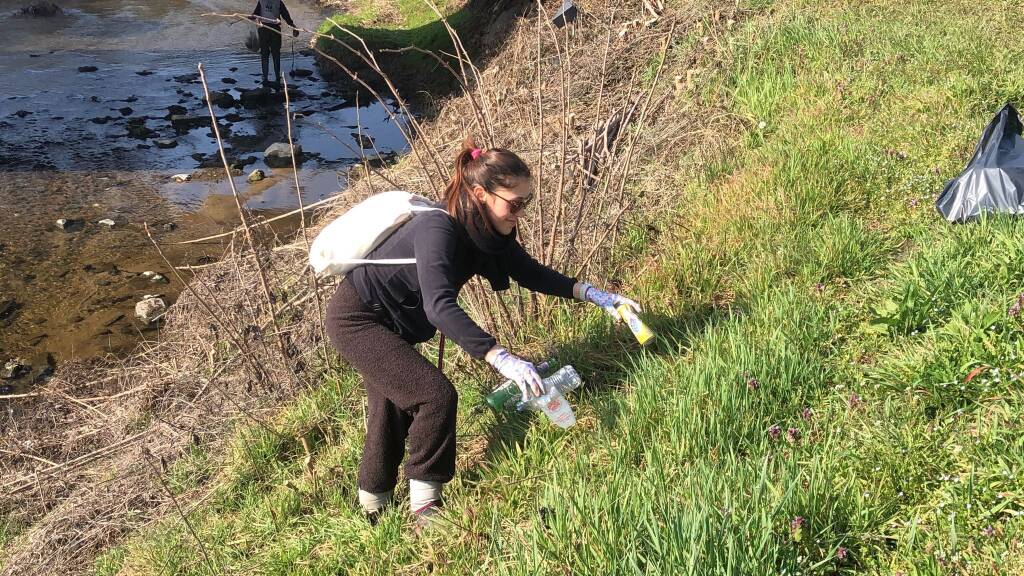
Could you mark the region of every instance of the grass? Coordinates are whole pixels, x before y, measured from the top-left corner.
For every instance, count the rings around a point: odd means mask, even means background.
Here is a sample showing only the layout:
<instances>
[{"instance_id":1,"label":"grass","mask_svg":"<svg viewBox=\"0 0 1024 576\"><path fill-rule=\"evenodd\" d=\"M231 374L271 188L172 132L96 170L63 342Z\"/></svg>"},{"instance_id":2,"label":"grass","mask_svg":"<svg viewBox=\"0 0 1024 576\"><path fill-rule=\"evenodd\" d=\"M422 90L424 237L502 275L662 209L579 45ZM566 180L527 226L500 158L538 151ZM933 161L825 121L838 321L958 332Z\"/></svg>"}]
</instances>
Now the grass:
<instances>
[{"instance_id":1,"label":"grass","mask_svg":"<svg viewBox=\"0 0 1024 576\"><path fill-rule=\"evenodd\" d=\"M172 519L101 557L101 572L143 574L366 574L430 572L448 574L1012 574L1023 572L1020 515L1024 513L1024 446L1020 421L1023 325L1011 309L1024 287L1024 222L1002 217L954 227L936 217L930 205L942 184L963 166L981 129L1005 101L1024 97L1024 65L1013 11L1007 3L780 0L749 5L758 12L734 29L726 65L690 96L720 102L749 127L732 153L694 171L676 167L681 211L652 229L639 225L624 235L623 248L635 262L653 262L623 290L648 306L647 320L663 337L651 348L639 351L626 332L609 328L599 311L568 304L535 338L551 344L583 374L587 386L572 397L580 424L564 433L535 418L502 418L477 410L482 392L494 379L480 366L460 375L460 473L449 488L446 520L423 540L412 539L404 511L394 511L370 529L355 510L355 474L362 441L360 385L352 372L333 376L284 411L276 421L281 437L256 429L242 430L232 444L211 497L190 515L213 565L207 565L182 523ZM210 466L200 453L183 466ZM309 466L300 436L311 446Z\"/></svg>"},{"instance_id":2,"label":"grass","mask_svg":"<svg viewBox=\"0 0 1024 576\"><path fill-rule=\"evenodd\" d=\"M318 29L318 33L359 48L359 44L344 28L362 38L381 61L384 68L395 81L401 82L410 77L417 77L421 86L425 72L436 72L446 83L451 81L446 71L440 69L434 57L418 52L407 52L393 58L379 52L383 49L396 49L413 46L439 54L456 52L448 32L432 8L422 0L393 0L382 2L375 0L359 0L350 4L349 9L326 19ZM433 3L445 16L449 24L464 37L473 37L468 28L479 20L472 15L468 2L457 0L440 0ZM321 37L318 41L318 49L359 70L364 65L340 44Z\"/></svg>"}]
</instances>

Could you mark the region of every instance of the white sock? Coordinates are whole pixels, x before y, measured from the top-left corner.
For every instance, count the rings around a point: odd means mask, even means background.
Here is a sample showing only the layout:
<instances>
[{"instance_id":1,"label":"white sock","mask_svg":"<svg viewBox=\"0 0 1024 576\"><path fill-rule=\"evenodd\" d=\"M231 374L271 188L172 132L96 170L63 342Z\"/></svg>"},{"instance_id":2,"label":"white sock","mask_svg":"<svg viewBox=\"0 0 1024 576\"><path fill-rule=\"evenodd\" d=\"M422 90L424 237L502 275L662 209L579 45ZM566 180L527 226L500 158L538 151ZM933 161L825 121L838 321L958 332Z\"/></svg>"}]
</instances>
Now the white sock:
<instances>
[{"instance_id":1,"label":"white sock","mask_svg":"<svg viewBox=\"0 0 1024 576\"><path fill-rule=\"evenodd\" d=\"M422 511L432 503L436 504L440 503L443 483L439 482L425 481L410 479L410 507L412 512L415 513Z\"/></svg>"},{"instance_id":2,"label":"white sock","mask_svg":"<svg viewBox=\"0 0 1024 576\"><path fill-rule=\"evenodd\" d=\"M393 494L393 490L391 491L376 493L369 492L359 489L358 494L360 504L365 512L370 513L379 511L390 502Z\"/></svg>"}]
</instances>

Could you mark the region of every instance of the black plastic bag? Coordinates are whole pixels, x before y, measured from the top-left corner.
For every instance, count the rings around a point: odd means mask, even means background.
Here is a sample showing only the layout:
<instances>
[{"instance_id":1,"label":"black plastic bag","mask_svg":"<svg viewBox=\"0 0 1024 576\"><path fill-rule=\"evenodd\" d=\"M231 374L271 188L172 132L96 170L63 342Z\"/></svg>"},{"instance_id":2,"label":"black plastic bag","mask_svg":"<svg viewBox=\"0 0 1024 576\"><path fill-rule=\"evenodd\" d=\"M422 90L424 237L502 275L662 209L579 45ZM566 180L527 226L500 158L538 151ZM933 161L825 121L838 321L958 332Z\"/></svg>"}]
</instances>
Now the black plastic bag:
<instances>
[{"instance_id":1,"label":"black plastic bag","mask_svg":"<svg viewBox=\"0 0 1024 576\"><path fill-rule=\"evenodd\" d=\"M989 123L976 147L974 154L964 171L955 179L948 182L936 203L936 208L942 216L951 222L964 222L987 212L1018 214L1024 213L1024 140L1021 136L1022 124L1017 111L1011 104L1007 104Z\"/></svg>"}]
</instances>

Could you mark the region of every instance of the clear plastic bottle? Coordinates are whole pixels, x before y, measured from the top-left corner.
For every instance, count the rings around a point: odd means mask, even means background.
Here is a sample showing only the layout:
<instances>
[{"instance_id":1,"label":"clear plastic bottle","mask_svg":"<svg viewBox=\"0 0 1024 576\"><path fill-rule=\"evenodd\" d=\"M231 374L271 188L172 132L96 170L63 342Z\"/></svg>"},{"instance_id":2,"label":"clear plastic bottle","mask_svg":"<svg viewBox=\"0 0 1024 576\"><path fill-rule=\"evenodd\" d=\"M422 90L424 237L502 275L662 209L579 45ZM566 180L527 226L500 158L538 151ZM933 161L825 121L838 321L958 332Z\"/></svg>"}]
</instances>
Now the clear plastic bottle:
<instances>
[{"instance_id":1,"label":"clear plastic bottle","mask_svg":"<svg viewBox=\"0 0 1024 576\"><path fill-rule=\"evenodd\" d=\"M582 384L581 378L571 365L566 365L548 377L544 379L545 394L531 398L525 402L518 402L517 410L538 410L544 412L552 423L562 428L568 428L576 424L576 419L568 402L563 395L577 388Z\"/></svg>"},{"instance_id":2,"label":"clear plastic bottle","mask_svg":"<svg viewBox=\"0 0 1024 576\"><path fill-rule=\"evenodd\" d=\"M490 407L496 411L509 411L515 409L521 397L521 393L515 382L511 380L506 380L493 391L485 397L485 401ZM556 361L552 358L539 364L535 367L539 374L544 375Z\"/></svg>"}]
</instances>

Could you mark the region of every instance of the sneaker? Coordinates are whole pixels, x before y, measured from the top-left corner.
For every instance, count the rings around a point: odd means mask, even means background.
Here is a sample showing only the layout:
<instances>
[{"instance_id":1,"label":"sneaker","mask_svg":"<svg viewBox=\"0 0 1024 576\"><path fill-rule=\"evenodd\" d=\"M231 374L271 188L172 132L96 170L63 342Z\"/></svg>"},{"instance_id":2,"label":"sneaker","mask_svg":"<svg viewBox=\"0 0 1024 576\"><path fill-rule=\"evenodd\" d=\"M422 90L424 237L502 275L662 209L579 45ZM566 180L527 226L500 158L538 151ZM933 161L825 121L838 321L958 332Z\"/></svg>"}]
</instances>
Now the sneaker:
<instances>
[{"instance_id":1,"label":"sneaker","mask_svg":"<svg viewBox=\"0 0 1024 576\"><path fill-rule=\"evenodd\" d=\"M434 501L419 509L413 512L413 517L414 521L413 528L413 532L416 537L422 536L425 531L435 524L443 508L442 502L438 501Z\"/></svg>"}]
</instances>

